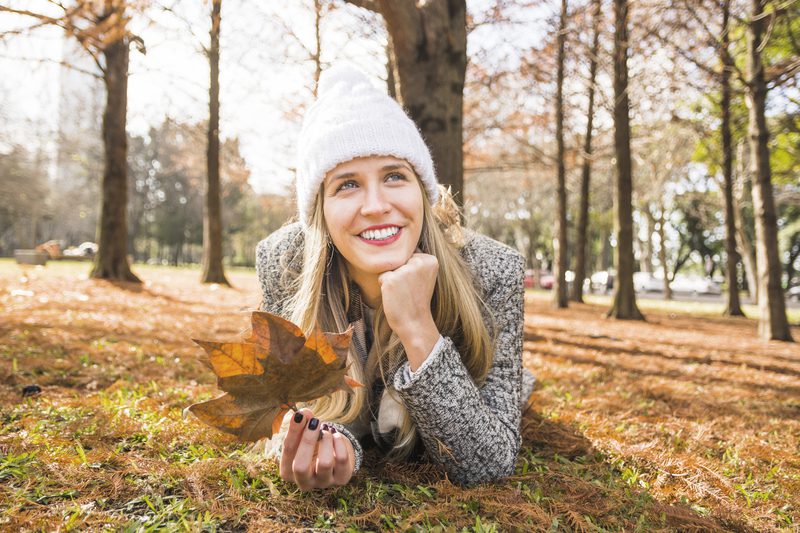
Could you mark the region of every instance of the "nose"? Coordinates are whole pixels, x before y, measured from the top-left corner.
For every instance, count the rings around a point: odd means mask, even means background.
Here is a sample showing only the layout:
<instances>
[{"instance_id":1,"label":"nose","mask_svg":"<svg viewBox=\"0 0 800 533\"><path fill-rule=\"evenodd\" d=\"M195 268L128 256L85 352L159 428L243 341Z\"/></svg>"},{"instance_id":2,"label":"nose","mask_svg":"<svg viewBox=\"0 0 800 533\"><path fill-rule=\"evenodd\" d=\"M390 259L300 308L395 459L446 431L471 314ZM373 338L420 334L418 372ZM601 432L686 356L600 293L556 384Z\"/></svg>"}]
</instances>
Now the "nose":
<instances>
[{"instance_id":1,"label":"nose","mask_svg":"<svg viewBox=\"0 0 800 533\"><path fill-rule=\"evenodd\" d=\"M364 216L372 216L382 214L388 212L391 208L391 206L386 195L388 193L379 185L377 186L367 187L365 192L364 199L361 209L361 214Z\"/></svg>"}]
</instances>

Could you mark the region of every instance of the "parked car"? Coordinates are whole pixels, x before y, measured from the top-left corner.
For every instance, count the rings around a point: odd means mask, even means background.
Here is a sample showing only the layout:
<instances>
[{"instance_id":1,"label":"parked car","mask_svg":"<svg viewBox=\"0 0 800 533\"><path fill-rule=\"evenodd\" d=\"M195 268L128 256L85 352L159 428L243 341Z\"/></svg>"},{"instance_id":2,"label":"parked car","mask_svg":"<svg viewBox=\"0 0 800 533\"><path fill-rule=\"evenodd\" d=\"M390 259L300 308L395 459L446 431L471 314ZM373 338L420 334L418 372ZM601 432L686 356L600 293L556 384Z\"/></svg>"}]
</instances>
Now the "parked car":
<instances>
[{"instance_id":1,"label":"parked car","mask_svg":"<svg viewBox=\"0 0 800 533\"><path fill-rule=\"evenodd\" d=\"M63 251L63 257L73 259L90 259L94 257L98 250L98 244L89 241L81 243L78 247L69 247Z\"/></svg>"},{"instance_id":2,"label":"parked car","mask_svg":"<svg viewBox=\"0 0 800 533\"><path fill-rule=\"evenodd\" d=\"M540 273L539 284L540 288L548 290L552 289L555 281L555 275L551 273L547 272ZM574 280L575 276L574 272L568 269L565 273L565 282L568 291L571 290L571 286Z\"/></svg>"},{"instance_id":3,"label":"parked car","mask_svg":"<svg viewBox=\"0 0 800 533\"><path fill-rule=\"evenodd\" d=\"M648 272L637 272L633 274L634 288L636 292L662 292L664 287L664 282L663 277L658 277Z\"/></svg>"},{"instance_id":4,"label":"parked car","mask_svg":"<svg viewBox=\"0 0 800 533\"><path fill-rule=\"evenodd\" d=\"M612 291L614 284L614 273L607 271L600 271L592 274L590 278L591 291L604 292Z\"/></svg>"},{"instance_id":5,"label":"parked car","mask_svg":"<svg viewBox=\"0 0 800 533\"><path fill-rule=\"evenodd\" d=\"M720 285L711 279L698 276L684 275L679 274L670 282L670 287L674 293L679 294L679 293L696 295L703 294L721 295L722 291Z\"/></svg>"},{"instance_id":6,"label":"parked car","mask_svg":"<svg viewBox=\"0 0 800 533\"><path fill-rule=\"evenodd\" d=\"M787 297L789 301L800 302L800 285L796 285L798 286L791 287L787 292Z\"/></svg>"},{"instance_id":7,"label":"parked car","mask_svg":"<svg viewBox=\"0 0 800 533\"><path fill-rule=\"evenodd\" d=\"M524 282L524 287L527 288L533 288L534 286L535 279L534 278L534 272L532 269L528 269L525 271Z\"/></svg>"}]
</instances>

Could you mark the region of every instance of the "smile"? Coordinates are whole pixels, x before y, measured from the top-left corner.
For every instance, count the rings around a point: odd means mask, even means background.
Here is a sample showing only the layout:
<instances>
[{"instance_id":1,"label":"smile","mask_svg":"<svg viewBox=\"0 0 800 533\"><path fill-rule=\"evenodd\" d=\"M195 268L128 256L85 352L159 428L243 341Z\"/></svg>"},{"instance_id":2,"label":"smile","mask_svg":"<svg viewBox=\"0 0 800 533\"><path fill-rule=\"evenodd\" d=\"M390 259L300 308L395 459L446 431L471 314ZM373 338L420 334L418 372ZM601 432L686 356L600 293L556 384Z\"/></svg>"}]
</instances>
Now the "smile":
<instances>
[{"instance_id":1,"label":"smile","mask_svg":"<svg viewBox=\"0 0 800 533\"><path fill-rule=\"evenodd\" d=\"M384 228L377 230L367 230L358 235L359 239L367 243L377 245L384 245L389 244L395 241L399 238L402 228L395 226Z\"/></svg>"}]
</instances>

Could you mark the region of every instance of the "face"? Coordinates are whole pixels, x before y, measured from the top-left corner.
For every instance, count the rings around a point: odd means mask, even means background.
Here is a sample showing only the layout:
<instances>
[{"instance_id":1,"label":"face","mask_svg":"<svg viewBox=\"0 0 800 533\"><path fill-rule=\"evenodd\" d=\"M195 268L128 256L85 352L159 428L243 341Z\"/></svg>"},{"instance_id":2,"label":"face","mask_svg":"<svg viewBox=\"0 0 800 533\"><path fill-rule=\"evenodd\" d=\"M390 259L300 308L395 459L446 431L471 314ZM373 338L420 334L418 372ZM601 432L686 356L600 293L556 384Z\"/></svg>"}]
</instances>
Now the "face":
<instances>
[{"instance_id":1,"label":"face","mask_svg":"<svg viewBox=\"0 0 800 533\"><path fill-rule=\"evenodd\" d=\"M323 183L323 214L332 241L347 263L350 276L359 284L375 282L379 274L399 267L405 264L415 251L421 235L423 220L423 194L418 179L410 166L406 161L392 157L364 157L342 163L327 173Z\"/></svg>"}]
</instances>

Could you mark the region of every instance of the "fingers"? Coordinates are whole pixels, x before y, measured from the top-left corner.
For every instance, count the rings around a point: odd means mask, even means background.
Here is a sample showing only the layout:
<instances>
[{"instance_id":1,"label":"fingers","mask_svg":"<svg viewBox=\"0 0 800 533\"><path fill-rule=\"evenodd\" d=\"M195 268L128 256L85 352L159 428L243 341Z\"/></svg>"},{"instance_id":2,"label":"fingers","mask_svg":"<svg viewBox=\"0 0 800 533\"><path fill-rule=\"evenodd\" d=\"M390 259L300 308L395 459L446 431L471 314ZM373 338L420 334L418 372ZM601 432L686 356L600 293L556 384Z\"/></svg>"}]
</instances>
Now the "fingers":
<instances>
[{"instance_id":1,"label":"fingers","mask_svg":"<svg viewBox=\"0 0 800 533\"><path fill-rule=\"evenodd\" d=\"M312 490L315 486L315 467L314 458L321 429L321 424L319 420L315 418L311 418L302 434L293 460L291 469L294 475L294 481L301 490Z\"/></svg>"},{"instance_id":2,"label":"fingers","mask_svg":"<svg viewBox=\"0 0 800 533\"><path fill-rule=\"evenodd\" d=\"M343 485L349 482L353 472L354 464L354 460L351 456L352 445L349 441L349 439L340 433L334 433L331 438L334 452L333 483L337 485Z\"/></svg>"},{"instance_id":3,"label":"fingers","mask_svg":"<svg viewBox=\"0 0 800 533\"><path fill-rule=\"evenodd\" d=\"M333 484L335 459L334 454L333 435L329 430L328 426L324 425L321 433L322 437L318 446L316 461L316 475L315 486L318 488L325 488L329 487Z\"/></svg>"},{"instance_id":4,"label":"fingers","mask_svg":"<svg viewBox=\"0 0 800 533\"><path fill-rule=\"evenodd\" d=\"M292 465L307 423L313 416L313 412L308 409L300 409L294 416L292 420L289 424L289 428L284 438L283 446L280 464L280 477L286 481L295 481Z\"/></svg>"},{"instance_id":5,"label":"fingers","mask_svg":"<svg viewBox=\"0 0 800 533\"><path fill-rule=\"evenodd\" d=\"M320 422L309 409L302 409L296 413L289 425L284 441L280 464L280 474L282 479L296 483L299 489L305 491L314 489L346 484L352 476L353 464L351 446L348 439L327 425Z\"/></svg>"}]
</instances>

